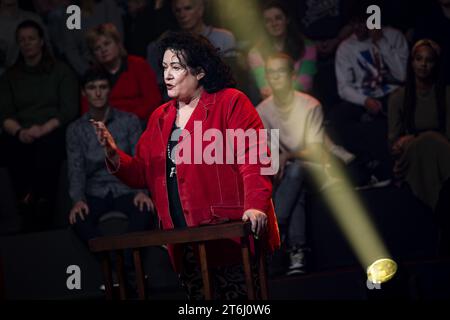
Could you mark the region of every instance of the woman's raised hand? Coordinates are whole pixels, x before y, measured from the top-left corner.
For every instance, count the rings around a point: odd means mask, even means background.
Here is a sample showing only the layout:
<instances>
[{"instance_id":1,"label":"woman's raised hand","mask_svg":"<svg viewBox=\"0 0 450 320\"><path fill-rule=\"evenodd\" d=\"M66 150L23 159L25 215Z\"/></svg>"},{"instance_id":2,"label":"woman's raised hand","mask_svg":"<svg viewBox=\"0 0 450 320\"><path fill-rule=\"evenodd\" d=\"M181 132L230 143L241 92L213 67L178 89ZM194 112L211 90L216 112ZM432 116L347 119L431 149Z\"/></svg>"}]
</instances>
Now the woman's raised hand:
<instances>
[{"instance_id":1,"label":"woman's raised hand","mask_svg":"<svg viewBox=\"0 0 450 320\"><path fill-rule=\"evenodd\" d=\"M97 138L99 142L104 148L105 154L109 161L110 161L117 166L119 161L119 157L117 151L117 146L114 139L111 134L106 127L104 123L100 121L96 121L91 119L90 121L93 125L95 129Z\"/></svg>"}]
</instances>

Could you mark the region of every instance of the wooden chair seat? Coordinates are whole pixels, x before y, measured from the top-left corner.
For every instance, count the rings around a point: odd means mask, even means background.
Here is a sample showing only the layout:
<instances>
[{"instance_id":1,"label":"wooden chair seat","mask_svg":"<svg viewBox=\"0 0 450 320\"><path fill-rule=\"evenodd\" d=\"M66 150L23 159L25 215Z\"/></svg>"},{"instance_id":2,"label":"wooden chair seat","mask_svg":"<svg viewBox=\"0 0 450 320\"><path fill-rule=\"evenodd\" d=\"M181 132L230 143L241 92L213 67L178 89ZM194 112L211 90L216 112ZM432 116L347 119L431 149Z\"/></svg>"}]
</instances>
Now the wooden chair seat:
<instances>
[{"instance_id":1,"label":"wooden chair seat","mask_svg":"<svg viewBox=\"0 0 450 320\"><path fill-rule=\"evenodd\" d=\"M221 224L196 227L181 229L161 230L131 233L115 236L108 236L93 239L89 241L89 247L92 252L101 254L102 265L102 269L105 280L106 295L107 299L112 299L112 277L108 251L116 251L117 255L117 271L120 288L120 299L126 299L125 283L124 278L124 265L123 250L128 249L132 249L136 273L138 295L139 299L145 299L144 273L139 249L150 246L158 246L170 244L178 244L189 243L198 247L205 299L210 301L213 296L209 269L207 260L205 243L208 241L224 239L237 238L241 238L241 249L248 299L253 301L256 297L252 274L250 250L249 249L249 236L252 236L251 228L251 224L239 221ZM267 289L267 283L265 259L265 253L262 240L255 240L255 246L257 250L258 259L257 263L258 275L262 299L266 301L268 296Z\"/></svg>"}]
</instances>

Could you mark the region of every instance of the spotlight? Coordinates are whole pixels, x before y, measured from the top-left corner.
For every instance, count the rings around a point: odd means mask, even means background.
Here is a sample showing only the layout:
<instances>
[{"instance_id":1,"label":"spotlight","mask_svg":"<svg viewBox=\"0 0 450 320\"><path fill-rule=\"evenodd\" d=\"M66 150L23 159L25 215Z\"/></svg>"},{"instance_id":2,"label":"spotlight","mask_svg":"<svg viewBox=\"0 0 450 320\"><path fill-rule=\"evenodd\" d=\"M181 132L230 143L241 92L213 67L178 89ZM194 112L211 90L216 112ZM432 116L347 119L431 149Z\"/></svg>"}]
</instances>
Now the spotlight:
<instances>
[{"instance_id":1,"label":"spotlight","mask_svg":"<svg viewBox=\"0 0 450 320\"><path fill-rule=\"evenodd\" d=\"M367 272L368 280L374 283L383 283L389 281L395 274L397 270L397 264L394 260L387 258L382 258L384 259L379 259L374 262L367 268Z\"/></svg>"}]
</instances>

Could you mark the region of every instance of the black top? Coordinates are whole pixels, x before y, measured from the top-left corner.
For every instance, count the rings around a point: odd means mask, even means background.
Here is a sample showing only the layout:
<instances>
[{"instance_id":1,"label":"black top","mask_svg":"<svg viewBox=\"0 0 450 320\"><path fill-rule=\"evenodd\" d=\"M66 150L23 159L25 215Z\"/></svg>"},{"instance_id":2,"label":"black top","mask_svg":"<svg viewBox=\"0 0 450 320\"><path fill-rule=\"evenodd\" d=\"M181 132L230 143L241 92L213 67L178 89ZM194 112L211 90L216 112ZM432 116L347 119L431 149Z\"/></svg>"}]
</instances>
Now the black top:
<instances>
[{"instance_id":1,"label":"black top","mask_svg":"<svg viewBox=\"0 0 450 320\"><path fill-rule=\"evenodd\" d=\"M181 129L177 127L174 120L172 128L171 135L167 145L166 156L166 173L167 187L169 203L169 209L173 224L175 228L182 228L187 226L184 215L183 210L179 196L178 185L176 171L175 157L176 153L176 148L175 148L178 143L178 139L181 133Z\"/></svg>"},{"instance_id":2,"label":"black top","mask_svg":"<svg viewBox=\"0 0 450 320\"><path fill-rule=\"evenodd\" d=\"M118 71L115 73L110 73L111 89L115 85L122 74L123 73L128 70L128 59L126 58L122 58L122 62L120 67Z\"/></svg>"}]
</instances>

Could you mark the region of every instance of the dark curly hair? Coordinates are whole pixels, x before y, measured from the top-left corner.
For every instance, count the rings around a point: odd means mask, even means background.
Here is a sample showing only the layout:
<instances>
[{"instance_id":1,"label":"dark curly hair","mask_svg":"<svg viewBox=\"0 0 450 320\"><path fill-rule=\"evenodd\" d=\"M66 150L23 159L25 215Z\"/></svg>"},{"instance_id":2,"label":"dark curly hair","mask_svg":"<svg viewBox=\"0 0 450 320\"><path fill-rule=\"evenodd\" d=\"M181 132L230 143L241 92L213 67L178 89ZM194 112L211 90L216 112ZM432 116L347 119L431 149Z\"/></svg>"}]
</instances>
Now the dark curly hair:
<instances>
[{"instance_id":1,"label":"dark curly hair","mask_svg":"<svg viewBox=\"0 0 450 320\"><path fill-rule=\"evenodd\" d=\"M236 84L233 78L230 67L222 60L219 50L212 45L206 37L186 32L169 32L160 40L159 51L161 62L165 51L169 49L174 51L179 59L184 62L191 73L195 75L203 71L206 75L198 81L208 93L213 93L225 88L235 87Z\"/></svg>"}]
</instances>

